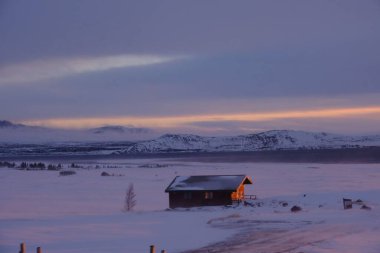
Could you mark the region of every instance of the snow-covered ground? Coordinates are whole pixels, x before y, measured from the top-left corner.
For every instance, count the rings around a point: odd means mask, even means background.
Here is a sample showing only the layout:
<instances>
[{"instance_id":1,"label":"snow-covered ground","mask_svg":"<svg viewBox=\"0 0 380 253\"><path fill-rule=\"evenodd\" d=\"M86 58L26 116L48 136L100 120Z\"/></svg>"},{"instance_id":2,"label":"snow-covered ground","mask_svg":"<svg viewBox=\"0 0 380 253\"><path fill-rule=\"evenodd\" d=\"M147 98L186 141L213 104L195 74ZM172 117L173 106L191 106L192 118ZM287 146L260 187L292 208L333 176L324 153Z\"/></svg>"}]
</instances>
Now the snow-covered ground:
<instances>
[{"instance_id":1,"label":"snow-covered ground","mask_svg":"<svg viewBox=\"0 0 380 253\"><path fill-rule=\"evenodd\" d=\"M195 250L199 252L271 252L359 252L376 253L380 251L380 164L286 164L254 163L203 163L156 160L120 160L75 162L84 167L76 170L77 174L69 176L59 176L58 171L24 171L13 169L0 169L0 253L18 253L19 242L26 242L28 252L35 252L36 246L41 246L44 252L52 253L149 252L149 245L154 244L158 250L166 249L168 253ZM246 186L246 194L256 194L258 199L249 203L255 206L215 207L168 210L168 197L164 190L176 175L215 175L235 174L246 174L253 177L255 184ZM126 190L130 183L134 184L137 202L134 212L122 212ZM348 210L343 209L342 198L361 199L372 210L363 210L359 204ZM296 204L303 210L294 214L289 209ZM104 171L116 175L107 177L99 176Z\"/></svg>"}]
</instances>

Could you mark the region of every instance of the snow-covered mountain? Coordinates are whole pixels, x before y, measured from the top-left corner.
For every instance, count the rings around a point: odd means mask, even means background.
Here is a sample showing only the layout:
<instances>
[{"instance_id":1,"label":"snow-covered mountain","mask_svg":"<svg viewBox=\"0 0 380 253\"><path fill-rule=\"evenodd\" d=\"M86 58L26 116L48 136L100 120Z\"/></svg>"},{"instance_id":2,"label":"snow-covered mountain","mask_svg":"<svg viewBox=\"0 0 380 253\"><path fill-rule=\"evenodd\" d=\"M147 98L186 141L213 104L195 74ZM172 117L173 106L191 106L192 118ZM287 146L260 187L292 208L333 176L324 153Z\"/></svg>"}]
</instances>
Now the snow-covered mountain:
<instances>
[{"instance_id":1,"label":"snow-covered mountain","mask_svg":"<svg viewBox=\"0 0 380 253\"><path fill-rule=\"evenodd\" d=\"M151 129L119 126L105 126L97 128L74 130L46 128L17 124L7 121L0 121L0 153L25 153L18 144L29 144L37 146L24 146L32 153L60 153L65 152L76 153L79 146L82 154L94 152L101 153L128 154L182 152L228 152L274 150L321 149L355 148L376 146L380 148L380 135L362 136L349 136L333 134L286 130L275 130L254 134L224 137L209 137L187 134L166 134L159 137L158 132Z\"/></svg>"},{"instance_id":2,"label":"snow-covered mountain","mask_svg":"<svg viewBox=\"0 0 380 253\"><path fill-rule=\"evenodd\" d=\"M348 148L380 146L380 135L364 136L348 136L324 133L316 133L300 131L280 130L275 130L255 134L245 135L241 135L233 137L204 137L196 135L174 134L167 134L153 140L139 142L132 145L119 153L153 153L176 152L217 152L240 151L282 150L285 149L317 149Z\"/></svg>"},{"instance_id":3,"label":"snow-covered mountain","mask_svg":"<svg viewBox=\"0 0 380 253\"><path fill-rule=\"evenodd\" d=\"M118 126L105 126L97 128L83 129L61 129L42 127L31 126L19 124L15 124L9 121L2 121L0 123L0 143L24 143L31 144L51 143L62 142L87 142L132 141L148 140L159 136L153 130L145 128L141 128Z\"/></svg>"},{"instance_id":4,"label":"snow-covered mountain","mask_svg":"<svg viewBox=\"0 0 380 253\"><path fill-rule=\"evenodd\" d=\"M25 127L25 125L19 124L15 124L9 121L4 120L0 120L0 129L8 129L12 128L12 129Z\"/></svg>"}]
</instances>

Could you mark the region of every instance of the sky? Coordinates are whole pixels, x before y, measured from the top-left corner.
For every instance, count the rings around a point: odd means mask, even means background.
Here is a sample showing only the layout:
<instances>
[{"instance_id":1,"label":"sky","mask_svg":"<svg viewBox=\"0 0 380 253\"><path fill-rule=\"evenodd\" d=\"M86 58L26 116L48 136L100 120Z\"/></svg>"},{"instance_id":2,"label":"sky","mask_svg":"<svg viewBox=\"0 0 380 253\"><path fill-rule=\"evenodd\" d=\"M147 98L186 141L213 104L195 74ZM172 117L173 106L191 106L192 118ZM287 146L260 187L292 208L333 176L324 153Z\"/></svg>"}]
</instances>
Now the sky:
<instances>
[{"instance_id":1,"label":"sky","mask_svg":"<svg viewBox=\"0 0 380 253\"><path fill-rule=\"evenodd\" d=\"M59 128L80 128L117 125L152 128L164 132L193 133L207 135L243 134L276 129L285 129L352 134L380 133L380 0L324 0L312 1L290 0L181 1L69 0L62 1L40 0L0 0L0 119L26 124Z\"/></svg>"}]
</instances>

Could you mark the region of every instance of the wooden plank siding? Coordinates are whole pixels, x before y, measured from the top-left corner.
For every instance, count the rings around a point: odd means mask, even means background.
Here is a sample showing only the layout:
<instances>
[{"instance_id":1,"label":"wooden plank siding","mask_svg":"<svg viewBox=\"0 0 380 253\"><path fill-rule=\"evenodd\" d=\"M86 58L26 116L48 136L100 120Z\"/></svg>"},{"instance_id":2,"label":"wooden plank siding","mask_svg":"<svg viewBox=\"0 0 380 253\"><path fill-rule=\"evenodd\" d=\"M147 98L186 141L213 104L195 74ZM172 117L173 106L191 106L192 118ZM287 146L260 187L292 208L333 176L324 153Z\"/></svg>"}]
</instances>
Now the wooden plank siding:
<instances>
[{"instance_id":1,"label":"wooden plank siding","mask_svg":"<svg viewBox=\"0 0 380 253\"><path fill-rule=\"evenodd\" d=\"M205 206L226 205L232 205L232 196L231 198L233 192L229 191L185 191L181 192L180 190L176 192L169 192L169 204L170 208L185 207ZM210 192L213 195L210 198Z\"/></svg>"},{"instance_id":2,"label":"wooden plank siding","mask_svg":"<svg viewBox=\"0 0 380 253\"><path fill-rule=\"evenodd\" d=\"M244 198L244 184L242 184L238 187L237 191L233 192L231 195L231 199L234 201L243 200Z\"/></svg>"}]
</instances>

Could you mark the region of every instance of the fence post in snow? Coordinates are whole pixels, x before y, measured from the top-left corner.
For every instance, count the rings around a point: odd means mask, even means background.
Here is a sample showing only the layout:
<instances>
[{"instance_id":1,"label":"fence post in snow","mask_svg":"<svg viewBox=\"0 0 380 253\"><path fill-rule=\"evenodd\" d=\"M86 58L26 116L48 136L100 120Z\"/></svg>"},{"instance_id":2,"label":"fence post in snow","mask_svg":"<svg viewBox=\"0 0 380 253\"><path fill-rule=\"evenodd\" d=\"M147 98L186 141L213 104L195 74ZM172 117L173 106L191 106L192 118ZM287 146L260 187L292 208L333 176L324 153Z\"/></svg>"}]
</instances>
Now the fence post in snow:
<instances>
[{"instance_id":1,"label":"fence post in snow","mask_svg":"<svg viewBox=\"0 0 380 253\"><path fill-rule=\"evenodd\" d=\"M36 253L37 252L38 253L42 253L42 251L41 247L37 247Z\"/></svg>"},{"instance_id":2,"label":"fence post in snow","mask_svg":"<svg viewBox=\"0 0 380 253\"><path fill-rule=\"evenodd\" d=\"M26 253L26 247L25 243L21 243L20 245L20 249L19 253Z\"/></svg>"},{"instance_id":3,"label":"fence post in snow","mask_svg":"<svg viewBox=\"0 0 380 253\"><path fill-rule=\"evenodd\" d=\"M152 245L150 247L150 253L155 253L155 247L156 246Z\"/></svg>"},{"instance_id":4,"label":"fence post in snow","mask_svg":"<svg viewBox=\"0 0 380 253\"><path fill-rule=\"evenodd\" d=\"M343 198L343 203L344 209L351 209L352 207L352 199L347 199Z\"/></svg>"}]
</instances>

